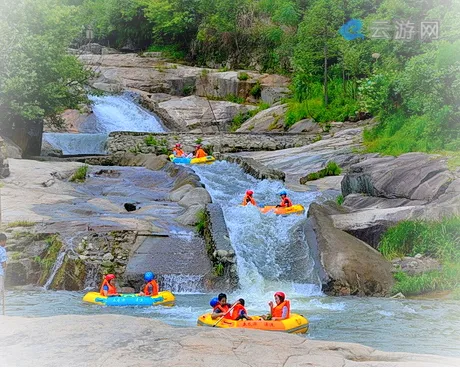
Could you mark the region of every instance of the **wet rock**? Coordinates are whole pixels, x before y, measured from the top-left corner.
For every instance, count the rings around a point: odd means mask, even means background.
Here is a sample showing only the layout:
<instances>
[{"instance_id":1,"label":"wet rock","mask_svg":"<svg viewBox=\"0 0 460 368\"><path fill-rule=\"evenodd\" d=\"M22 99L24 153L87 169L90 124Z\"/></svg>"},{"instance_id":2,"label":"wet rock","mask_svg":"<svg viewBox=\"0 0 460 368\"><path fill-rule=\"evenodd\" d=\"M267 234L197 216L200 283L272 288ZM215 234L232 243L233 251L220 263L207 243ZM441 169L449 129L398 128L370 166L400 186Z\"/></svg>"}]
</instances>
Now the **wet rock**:
<instances>
[{"instance_id":1,"label":"wet rock","mask_svg":"<svg viewBox=\"0 0 460 368\"><path fill-rule=\"evenodd\" d=\"M398 292L398 293L392 296L391 297L391 298L396 299L405 299L406 297L400 292Z\"/></svg>"},{"instance_id":2,"label":"wet rock","mask_svg":"<svg viewBox=\"0 0 460 368\"><path fill-rule=\"evenodd\" d=\"M114 257L111 253L107 253L105 254L104 254L103 258L102 256L103 261L107 261L105 260L111 261L115 258Z\"/></svg>"},{"instance_id":3,"label":"wet rock","mask_svg":"<svg viewBox=\"0 0 460 368\"><path fill-rule=\"evenodd\" d=\"M212 201L210 196L206 189L202 188L194 188L184 195L180 201L178 203L180 206L187 207L187 208L193 206L202 206L204 209L204 205L211 202Z\"/></svg>"}]
</instances>

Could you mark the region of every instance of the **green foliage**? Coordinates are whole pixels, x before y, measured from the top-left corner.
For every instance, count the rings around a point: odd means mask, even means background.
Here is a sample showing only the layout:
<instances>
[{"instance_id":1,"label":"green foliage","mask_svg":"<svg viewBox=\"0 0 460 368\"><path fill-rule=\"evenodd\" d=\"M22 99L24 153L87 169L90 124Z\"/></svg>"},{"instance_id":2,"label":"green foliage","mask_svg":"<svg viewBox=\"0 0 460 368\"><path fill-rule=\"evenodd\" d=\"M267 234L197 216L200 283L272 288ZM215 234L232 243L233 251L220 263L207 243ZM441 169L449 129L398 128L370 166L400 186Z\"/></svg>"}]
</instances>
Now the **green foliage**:
<instances>
[{"instance_id":1,"label":"green foliage","mask_svg":"<svg viewBox=\"0 0 460 368\"><path fill-rule=\"evenodd\" d=\"M420 294L437 290L452 290L460 287L460 264L448 264L445 264L441 270L432 271L410 276L405 273L400 271L394 275L397 282L392 288L392 292L396 293L400 292L407 296Z\"/></svg>"},{"instance_id":2,"label":"green foliage","mask_svg":"<svg viewBox=\"0 0 460 368\"><path fill-rule=\"evenodd\" d=\"M145 142L147 146L158 146L159 142L158 143L157 139L151 134L144 138L144 142Z\"/></svg>"},{"instance_id":3,"label":"green foliage","mask_svg":"<svg viewBox=\"0 0 460 368\"><path fill-rule=\"evenodd\" d=\"M225 99L230 102L241 104L243 104L245 101L246 100L242 97L237 96L230 94L231 95L227 95Z\"/></svg>"},{"instance_id":4,"label":"green foliage","mask_svg":"<svg viewBox=\"0 0 460 368\"><path fill-rule=\"evenodd\" d=\"M237 78L242 81L248 80L250 78L248 74L245 72L240 72L237 74Z\"/></svg>"},{"instance_id":5,"label":"green foliage","mask_svg":"<svg viewBox=\"0 0 460 368\"><path fill-rule=\"evenodd\" d=\"M339 195L338 195L336 199L336 203L339 205L342 205L344 201L344 198L342 194L341 194Z\"/></svg>"},{"instance_id":6,"label":"green foliage","mask_svg":"<svg viewBox=\"0 0 460 368\"><path fill-rule=\"evenodd\" d=\"M91 75L74 56L67 53L67 48L72 40L80 31L80 25L76 20L77 8L64 5L58 0L4 0L1 6L0 17L0 47L2 51L0 58L0 105L2 125L9 126L21 121L34 120L38 121L45 118L58 125L61 121L58 116L65 108L77 108L80 103L87 102L86 93L83 87Z\"/></svg>"},{"instance_id":7,"label":"green foliage","mask_svg":"<svg viewBox=\"0 0 460 368\"><path fill-rule=\"evenodd\" d=\"M419 253L428 256L434 257L442 261L447 261L460 263L460 217L453 217L438 221L429 222L423 221L402 221L397 225L388 229L382 238L379 247L380 252L388 259L407 255L413 256Z\"/></svg>"},{"instance_id":8,"label":"green foliage","mask_svg":"<svg viewBox=\"0 0 460 368\"><path fill-rule=\"evenodd\" d=\"M148 52L161 52L163 57L172 61L179 61L183 60L186 56L186 53L182 50L179 49L177 45L150 45L147 49Z\"/></svg>"},{"instance_id":9,"label":"green foliage","mask_svg":"<svg viewBox=\"0 0 460 368\"><path fill-rule=\"evenodd\" d=\"M311 181L316 180L322 178L326 176L336 176L341 174L341 168L333 161L329 161L331 162L328 162L325 168L313 173L308 174L306 177L306 181Z\"/></svg>"},{"instance_id":10,"label":"green foliage","mask_svg":"<svg viewBox=\"0 0 460 368\"><path fill-rule=\"evenodd\" d=\"M196 144L201 144L203 140L202 138L197 138L195 141Z\"/></svg>"},{"instance_id":11,"label":"green foliage","mask_svg":"<svg viewBox=\"0 0 460 368\"><path fill-rule=\"evenodd\" d=\"M18 221L9 222L6 226L6 228L25 227L31 227L35 226L36 223L31 221L23 220L16 220Z\"/></svg>"},{"instance_id":12,"label":"green foliage","mask_svg":"<svg viewBox=\"0 0 460 368\"><path fill-rule=\"evenodd\" d=\"M258 105L257 109L249 110L248 112L244 113L240 112L236 115L234 117L231 124L230 129L231 132L234 132L240 128L244 122L254 116L261 111L266 109L270 107L271 106L267 103L262 102Z\"/></svg>"},{"instance_id":13,"label":"green foliage","mask_svg":"<svg viewBox=\"0 0 460 368\"><path fill-rule=\"evenodd\" d=\"M256 83L251 89L249 93L256 98L260 98L262 90L262 88L260 82L261 81L257 81Z\"/></svg>"},{"instance_id":14,"label":"green foliage","mask_svg":"<svg viewBox=\"0 0 460 368\"><path fill-rule=\"evenodd\" d=\"M219 262L214 266L213 271L215 276L223 276L224 274L224 266L223 264Z\"/></svg>"},{"instance_id":15,"label":"green foliage","mask_svg":"<svg viewBox=\"0 0 460 368\"><path fill-rule=\"evenodd\" d=\"M87 175L87 174L89 167L88 165L83 165L85 166L80 166L75 172L70 179L71 183L72 182L82 183L86 181Z\"/></svg>"},{"instance_id":16,"label":"green foliage","mask_svg":"<svg viewBox=\"0 0 460 368\"><path fill-rule=\"evenodd\" d=\"M53 266L56 261L58 255L64 244L60 240L58 235L53 235L45 239L47 245L47 249L40 256L36 256L33 260L40 265L41 269L41 274L39 282L41 284L45 283Z\"/></svg>"},{"instance_id":17,"label":"green foliage","mask_svg":"<svg viewBox=\"0 0 460 368\"><path fill-rule=\"evenodd\" d=\"M205 210L200 210L197 215L198 221L197 219L197 223L195 227L198 234L199 233L202 237L204 234L204 232L207 225L207 216Z\"/></svg>"}]
</instances>

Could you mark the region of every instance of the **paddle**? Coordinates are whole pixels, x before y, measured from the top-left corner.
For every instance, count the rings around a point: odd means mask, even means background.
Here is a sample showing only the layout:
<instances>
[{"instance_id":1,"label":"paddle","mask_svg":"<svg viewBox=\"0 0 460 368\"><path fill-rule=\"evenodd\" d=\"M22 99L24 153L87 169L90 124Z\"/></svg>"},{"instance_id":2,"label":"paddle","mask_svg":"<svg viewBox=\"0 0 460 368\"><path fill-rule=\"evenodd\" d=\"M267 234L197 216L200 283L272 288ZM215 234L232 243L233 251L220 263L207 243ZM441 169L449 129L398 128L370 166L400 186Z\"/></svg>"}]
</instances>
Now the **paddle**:
<instances>
[{"instance_id":1,"label":"paddle","mask_svg":"<svg viewBox=\"0 0 460 368\"><path fill-rule=\"evenodd\" d=\"M212 327L215 327L228 313L240 302L238 301L234 303L228 311L228 312L227 312L220 318L219 319Z\"/></svg>"}]
</instances>

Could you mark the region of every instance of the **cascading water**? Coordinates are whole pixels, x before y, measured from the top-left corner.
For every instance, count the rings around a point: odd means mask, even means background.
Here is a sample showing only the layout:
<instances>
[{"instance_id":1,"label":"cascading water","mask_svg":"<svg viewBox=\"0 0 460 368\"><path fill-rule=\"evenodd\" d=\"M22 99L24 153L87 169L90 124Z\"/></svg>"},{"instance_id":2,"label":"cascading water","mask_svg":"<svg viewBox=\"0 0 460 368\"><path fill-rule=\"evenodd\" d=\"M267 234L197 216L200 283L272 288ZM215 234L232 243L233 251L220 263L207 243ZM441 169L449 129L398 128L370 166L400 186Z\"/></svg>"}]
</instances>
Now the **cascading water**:
<instances>
[{"instance_id":1,"label":"cascading water","mask_svg":"<svg viewBox=\"0 0 460 368\"><path fill-rule=\"evenodd\" d=\"M282 184L278 182L265 180L259 181L246 174L236 165L221 161L210 165L194 167L195 172L199 175L212 197L213 201L221 205L229 231L232 245L236 251L241 291L253 297L257 295L265 300L267 294L279 288L291 293L303 295L320 295L320 281L303 232L299 230L299 226L305 219L304 215L300 216L294 215L284 217L273 214L261 214L259 210L253 206L239 206L246 189L254 190L255 198L259 205L279 204L278 192L282 189ZM289 195L294 203L301 203L306 207L322 193L318 192L300 193L290 192Z\"/></svg>"},{"instance_id":2,"label":"cascading water","mask_svg":"<svg viewBox=\"0 0 460 368\"><path fill-rule=\"evenodd\" d=\"M126 93L120 96L105 96L101 97L93 96L88 96L93 104L92 108L96 120L87 124L83 124L81 128L82 132L77 134L65 133L44 133L43 139L55 147L62 150L63 154L67 155L90 154L102 154L106 153L105 145L108 136L111 132L118 131L146 132L157 133L166 131L157 118L134 102L130 94Z\"/></svg>"},{"instance_id":3,"label":"cascading water","mask_svg":"<svg viewBox=\"0 0 460 368\"><path fill-rule=\"evenodd\" d=\"M63 248L58 255L51 271L47 281L46 282L43 287L47 291L49 287L53 281L57 273L61 267L64 260L67 251L64 246Z\"/></svg>"}]
</instances>

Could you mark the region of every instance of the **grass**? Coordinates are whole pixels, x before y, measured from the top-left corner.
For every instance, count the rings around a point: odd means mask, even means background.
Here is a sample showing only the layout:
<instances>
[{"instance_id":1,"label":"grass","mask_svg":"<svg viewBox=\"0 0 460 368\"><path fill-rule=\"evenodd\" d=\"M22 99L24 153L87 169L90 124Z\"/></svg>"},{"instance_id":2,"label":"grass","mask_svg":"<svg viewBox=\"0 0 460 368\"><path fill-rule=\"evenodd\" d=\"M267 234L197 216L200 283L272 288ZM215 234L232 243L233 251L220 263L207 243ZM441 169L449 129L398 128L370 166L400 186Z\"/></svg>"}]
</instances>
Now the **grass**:
<instances>
[{"instance_id":1,"label":"grass","mask_svg":"<svg viewBox=\"0 0 460 368\"><path fill-rule=\"evenodd\" d=\"M451 261L460 263L460 216L456 216L438 221L402 221L397 225L387 230L382 238L379 248L380 252L388 259L405 256L414 256L417 254L421 254L439 259L441 261Z\"/></svg>"},{"instance_id":2,"label":"grass","mask_svg":"<svg viewBox=\"0 0 460 368\"><path fill-rule=\"evenodd\" d=\"M203 139L201 138L197 138L195 141L196 144L201 144L203 141Z\"/></svg>"},{"instance_id":3,"label":"grass","mask_svg":"<svg viewBox=\"0 0 460 368\"><path fill-rule=\"evenodd\" d=\"M224 274L224 265L220 262L214 266L213 271L214 275L217 276L223 276Z\"/></svg>"},{"instance_id":4,"label":"grass","mask_svg":"<svg viewBox=\"0 0 460 368\"><path fill-rule=\"evenodd\" d=\"M30 227L35 226L35 222L24 220L17 220L19 221L15 221L8 223L5 227L6 229L10 228L23 227Z\"/></svg>"},{"instance_id":5,"label":"grass","mask_svg":"<svg viewBox=\"0 0 460 368\"><path fill-rule=\"evenodd\" d=\"M336 198L336 202L338 205L342 205L344 201L344 198L342 194L338 195Z\"/></svg>"},{"instance_id":6,"label":"grass","mask_svg":"<svg viewBox=\"0 0 460 368\"><path fill-rule=\"evenodd\" d=\"M206 223L207 217L205 210L200 210L198 213L197 218L198 216L198 221L195 227L197 232L201 235L203 236L204 235L204 231L206 227Z\"/></svg>"},{"instance_id":7,"label":"grass","mask_svg":"<svg viewBox=\"0 0 460 368\"><path fill-rule=\"evenodd\" d=\"M238 79L242 81L248 80L251 77L245 72L239 72L237 76Z\"/></svg>"},{"instance_id":8,"label":"grass","mask_svg":"<svg viewBox=\"0 0 460 368\"><path fill-rule=\"evenodd\" d=\"M383 236L379 246L380 252L389 260L399 257L408 256L414 256L418 254L435 258L442 264L442 269L410 276L401 271L395 274L396 283L392 291L396 293L401 292L405 295L413 295L438 290L452 290L460 287L460 216L455 216L438 221L403 221L388 230Z\"/></svg>"},{"instance_id":9,"label":"grass","mask_svg":"<svg viewBox=\"0 0 460 368\"><path fill-rule=\"evenodd\" d=\"M88 165L83 165L85 166L80 166L75 172L70 179L71 183L72 182L82 183L86 181L87 175L87 174L89 167Z\"/></svg>"},{"instance_id":10,"label":"grass","mask_svg":"<svg viewBox=\"0 0 460 368\"><path fill-rule=\"evenodd\" d=\"M306 181L311 181L316 180L322 178L326 176L335 176L340 175L342 170L341 169L338 165L338 164L333 161L329 161L331 162L328 162L325 168L313 173L308 174L306 177Z\"/></svg>"},{"instance_id":11,"label":"grass","mask_svg":"<svg viewBox=\"0 0 460 368\"><path fill-rule=\"evenodd\" d=\"M260 82L261 81L257 81L255 85L253 86L249 92L250 94L256 98L259 98L261 95L262 88Z\"/></svg>"},{"instance_id":12,"label":"grass","mask_svg":"<svg viewBox=\"0 0 460 368\"><path fill-rule=\"evenodd\" d=\"M42 271L39 283L41 284L45 283L61 249L63 244L57 235L53 235L45 239L46 244L47 243L48 247L45 252L42 256L37 256L33 259L42 267Z\"/></svg>"}]
</instances>

